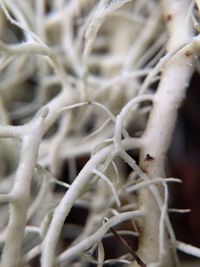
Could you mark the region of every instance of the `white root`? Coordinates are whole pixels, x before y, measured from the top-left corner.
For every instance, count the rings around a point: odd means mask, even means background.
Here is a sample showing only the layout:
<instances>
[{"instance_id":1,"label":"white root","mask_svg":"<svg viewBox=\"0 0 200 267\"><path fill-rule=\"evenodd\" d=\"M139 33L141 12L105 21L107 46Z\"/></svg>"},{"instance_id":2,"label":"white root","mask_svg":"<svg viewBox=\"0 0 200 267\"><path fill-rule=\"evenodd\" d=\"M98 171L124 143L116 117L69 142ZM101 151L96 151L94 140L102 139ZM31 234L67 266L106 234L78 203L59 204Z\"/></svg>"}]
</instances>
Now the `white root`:
<instances>
[{"instance_id":1,"label":"white root","mask_svg":"<svg viewBox=\"0 0 200 267\"><path fill-rule=\"evenodd\" d=\"M182 182L177 178L171 178L165 173L166 158L176 123L178 110L184 100L191 76L198 61L200 46L199 24L200 14L200 0L182 0L100 0L64 0L52 1L0 0L0 80L0 243L1 267L31 266L31 261L38 256L42 267L65 266L86 267L93 263L100 267L106 264L121 263L135 267L176 267L180 266L177 254L177 250L200 258L200 249L176 240L175 234L169 218L169 212L186 213L191 209L181 210L167 207L170 196L167 184ZM106 259L107 253L104 239L110 237L109 228L120 224L119 235L137 236L139 242L136 254L144 265L140 265L126 254L116 259ZM70 213L77 209L86 210L87 218L78 226L68 221ZM125 230L123 221L133 220L134 229ZM32 241L27 244L27 239L30 235L38 238L37 244ZM98 253L98 258L85 254L89 249L91 254L96 248ZM71 245L66 247L65 240L73 239ZM109 219L102 225L103 218Z\"/></svg>"}]
</instances>

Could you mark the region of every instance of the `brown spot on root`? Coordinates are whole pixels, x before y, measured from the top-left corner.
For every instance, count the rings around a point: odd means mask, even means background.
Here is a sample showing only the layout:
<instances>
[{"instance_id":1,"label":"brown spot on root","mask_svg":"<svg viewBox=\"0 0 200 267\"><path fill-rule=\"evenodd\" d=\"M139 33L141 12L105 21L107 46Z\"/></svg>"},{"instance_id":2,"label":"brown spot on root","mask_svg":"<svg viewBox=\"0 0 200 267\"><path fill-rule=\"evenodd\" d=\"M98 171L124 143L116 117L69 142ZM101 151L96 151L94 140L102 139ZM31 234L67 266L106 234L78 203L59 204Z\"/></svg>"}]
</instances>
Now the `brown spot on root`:
<instances>
[{"instance_id":1,"label":"brown spot on root","mask_svg":"<svg viewBox=\"0 0 200 267\"><path fill-rule=\"evenodd\" d=\"M172 15L170 14L169 13L166 17L166 21L168 22L172 20Z\"/></svg>"},{"instance_id":2,"label":"brown spot on root","mask_svg":"<svg viewBox=\"0 0 200 267\"><path fill-rule=\"evenodd\" d=\"M153 158L150 154L146 154L145 161L150 161L154 160L154 156Z\"/></svg>"},{"instance_id":3,"label":"brown spot on root","mask_svg":"<svg viewBox=\"0 0 200 267\"><path fill-rule=\"evenodd\" d=\"M147 170L143 167L141 167L141 170L145 173L147 173Z\"/></svg>"},{"instance_id":4,"label":"brown spot on root","mask_svg":"<svg viewBox=\"0 0 200 267\"><path fill-rule=\"evenodd\" d=\"M185 57L186 56L188 57L192 55L192 52L190 51L186 51L185 53Z\"/></svg>"},{"instance_id":5,"label":"brown spot on root","mask_svg":"<svg viewBox=\"0 0 200 267\"><path fill-rule=\"evenodd\" d=\"M141 235L144 233L144 227L142 226L138 226L138 230Z\"/></svg>"}]
</instances>

